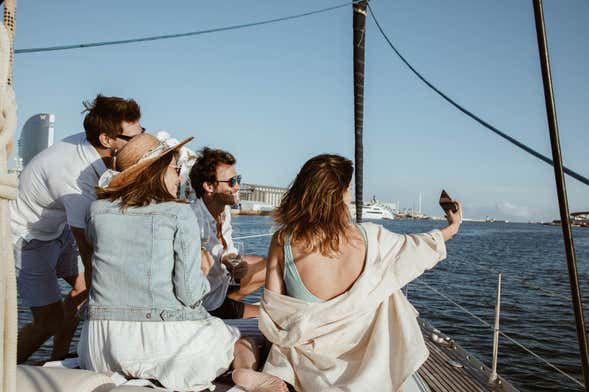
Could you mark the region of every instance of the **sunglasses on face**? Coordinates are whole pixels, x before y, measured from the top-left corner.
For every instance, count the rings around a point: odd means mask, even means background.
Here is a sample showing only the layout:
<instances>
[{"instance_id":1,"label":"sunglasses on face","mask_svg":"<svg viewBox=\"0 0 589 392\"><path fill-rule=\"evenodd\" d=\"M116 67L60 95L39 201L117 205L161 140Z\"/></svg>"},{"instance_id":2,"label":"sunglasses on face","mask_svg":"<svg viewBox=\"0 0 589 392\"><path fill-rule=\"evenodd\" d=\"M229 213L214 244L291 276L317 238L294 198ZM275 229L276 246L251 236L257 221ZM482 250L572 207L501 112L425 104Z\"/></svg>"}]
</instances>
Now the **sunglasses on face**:
<instances>
[{"instance_id":1,"label":"sunglasses on face","mask_svg":"<svg viewBox=\"0 0 589 392\"><path fill-rule=\"evenodd\" d=\"M122 134L118 134L117 136L116 134L116 138L127 141L127 142L131 140L135 135L131 136ZM141 133L143 133L145 132L145 128L143 127L140 128L142 129Z\"/></svg>"},{"instance_id":2,"label":"sunglasses on face","mask_svg":"<svg viewBox=\"0 0 589 392\"><path fill-rule=\"evenodd\" d=\"M216 182L222 182L227 183L231 186L229 187L234 187L237 185L241 184L242 175L236 175L227 180L216 180Z\"/></svg>"}]
</instances>

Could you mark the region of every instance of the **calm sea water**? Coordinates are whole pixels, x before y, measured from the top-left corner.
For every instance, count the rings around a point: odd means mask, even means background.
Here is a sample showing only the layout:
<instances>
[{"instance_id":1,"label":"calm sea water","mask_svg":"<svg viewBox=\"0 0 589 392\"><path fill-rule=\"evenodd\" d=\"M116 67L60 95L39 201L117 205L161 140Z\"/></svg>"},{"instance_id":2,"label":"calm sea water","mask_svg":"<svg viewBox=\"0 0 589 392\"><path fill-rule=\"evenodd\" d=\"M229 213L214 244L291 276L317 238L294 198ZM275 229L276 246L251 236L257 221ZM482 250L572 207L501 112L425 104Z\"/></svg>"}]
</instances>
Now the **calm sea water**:
<instances>
[{"instance_id":1,"label":"calm sea water","mask_svg":"<svg viewBox=\"0 0 589 392\"><path fill-rule=\"evenodd\" d=\"M493 325L497 279L496 272L503 272L501 315L501 330L580 381L582 377L568 278L560 227L513 223L483 223L465 222L459 234L448 245L448 258L408 286L408 297L424 318L455 340L478 359L490 366L492 349L492 330L428 288L423 282L443 293L488 323ZM556 390L581 391L581 387L561 375L505 338L500 338L498 372L521 391L552 391ZM587 291L589 273L589 229L574 228L573 232L577 256L580 287ZM271 232L270 219L263 217L243 217L235 217L235 237ZM400 233L423 232L442 226L443 222L400 220L379 222L389 229ZM269 243L269 237L244 240L247 253L265 254ZM42 360L49 356L51 346L47 343L34 355L33 360ZM21 325L31 320L27 309L19 308L19 321ZM589 303L584 300L585 308Z\"/></svg>"}]
</instances>

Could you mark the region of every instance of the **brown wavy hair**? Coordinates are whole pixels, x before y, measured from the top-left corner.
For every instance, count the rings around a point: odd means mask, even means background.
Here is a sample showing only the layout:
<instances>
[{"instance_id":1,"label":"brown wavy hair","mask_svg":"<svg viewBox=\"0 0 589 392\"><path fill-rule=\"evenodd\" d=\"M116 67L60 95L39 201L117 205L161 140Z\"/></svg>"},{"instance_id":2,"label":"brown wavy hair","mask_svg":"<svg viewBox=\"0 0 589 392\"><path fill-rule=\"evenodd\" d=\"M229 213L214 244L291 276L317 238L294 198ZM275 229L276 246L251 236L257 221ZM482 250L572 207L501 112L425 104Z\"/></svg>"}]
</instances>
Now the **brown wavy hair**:
<instances>
[{"instance_id":1,"label":"brown wavy hair","mask_svg":"<svg viewBox=\"0 0 589 392\"><path fill-rule=\"evenodd\" d=\"M217 180L216 175L216 169L219 164L235 165L236 161L235 157L230 153L226 151L218 149L212 149L208 147L205 147L199 151L198 156L193 166L189 175L191 185L195 192L198 198L202 198L205 192L203 186L204 182L213 183Z\"/></svg>"},{"instance_id":2,"label":"brown wavy hair","mask_svg":"<svg viewBox=\"0 0 589 392\"><path fill-rule=\"evenodd\" d=\"M145 206L153 202L159 203L172 201L179 202L184 202L171 195L168 191L165 182L165 174L174 154L172 150L143 171L134 181L115 188L104 188L96 187L96 194L98 199L108 199L113 202L120 200L121 209L124 210L130 207L140 207Z\"/></svg>"},{"instance_id":3,"label":"brown wavy hair","mask_svg":"<svg viewBox=\"0 0 589 392\"><path fill-rule=\"evenodd\" d=\"M100 146L99 135L104 133L113 138L122 133L121 125L123 121L130 122L134 122L139 120L141 116L140 108L136 101L132 99L125 99L117 97L110 97L99 94L92 102L84 101L83 103L85 110L81 113L86 113L84 120L84 126L87 140L94 146Z\"/></svg>"},{"instance_id":4,"label":"brown wavy hair","mask_svg":"<svg viewBox=\"0 0 589 392\"><path fill-rule=\"evenodd\" d=\"M272 215L278 227L276 238L280 246L284 244L286 235L290 235L292 243L301 246L305 252L310 253L318 250L324 256L333 257L338 255L341 241L350 241L347 229L351 221L348 208L344 201L343 196L351 181L353 172L353 163L348 159L338 155L322 154L312 158L305 163L284 196L278 208L274 210Z\"/></svg>"}]
</instances>

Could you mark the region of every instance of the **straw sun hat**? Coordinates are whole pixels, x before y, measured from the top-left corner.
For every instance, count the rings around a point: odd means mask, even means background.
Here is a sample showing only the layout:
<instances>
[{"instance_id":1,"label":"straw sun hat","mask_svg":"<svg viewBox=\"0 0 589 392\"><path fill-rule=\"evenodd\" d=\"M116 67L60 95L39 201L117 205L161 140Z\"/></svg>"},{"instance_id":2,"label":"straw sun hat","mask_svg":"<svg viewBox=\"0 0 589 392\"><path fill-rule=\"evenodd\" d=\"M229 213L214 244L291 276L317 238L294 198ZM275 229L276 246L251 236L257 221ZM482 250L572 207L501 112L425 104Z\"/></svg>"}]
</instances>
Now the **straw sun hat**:
<instances>
[{"instance_id":1,"label":"straw sun hat","mask_svg":"<svg viewBox=\"0 0 589 392\"><path fill-rule=\"evenodd\" d=\"M145 133L133 137L123 148L121 148L116 156L116 170L119 171L110 181L107 186L110 188L116 188L133 182L143 171L168 154L178 151L182 146L191 141L193 137L188 138L173 146L169 146L163 141L158 140L155 136Z\"/></svg>"}]
</instances>

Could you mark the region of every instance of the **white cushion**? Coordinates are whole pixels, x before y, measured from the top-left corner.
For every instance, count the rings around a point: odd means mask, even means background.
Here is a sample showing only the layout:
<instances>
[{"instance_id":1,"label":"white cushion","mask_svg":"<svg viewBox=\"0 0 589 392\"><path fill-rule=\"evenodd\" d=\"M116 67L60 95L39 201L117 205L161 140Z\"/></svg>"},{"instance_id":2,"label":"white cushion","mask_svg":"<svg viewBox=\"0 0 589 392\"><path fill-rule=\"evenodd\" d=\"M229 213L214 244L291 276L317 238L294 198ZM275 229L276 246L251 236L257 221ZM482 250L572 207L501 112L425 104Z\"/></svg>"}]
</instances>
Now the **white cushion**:
<instances>
[{"instance_id":1,"label":"white cushion","mask_svg":"<svg viewBox=\"0 0 589 392\"><path fill-rule=\"evenodd\" d=\"M18 365L16 375L16 390L20 392L60 392L65 391L88 392L104 392L112 390L115 386L111 378L104 374L85 370L61 368L56 368L32 366Z\"/></svg>"}]
</instances>

